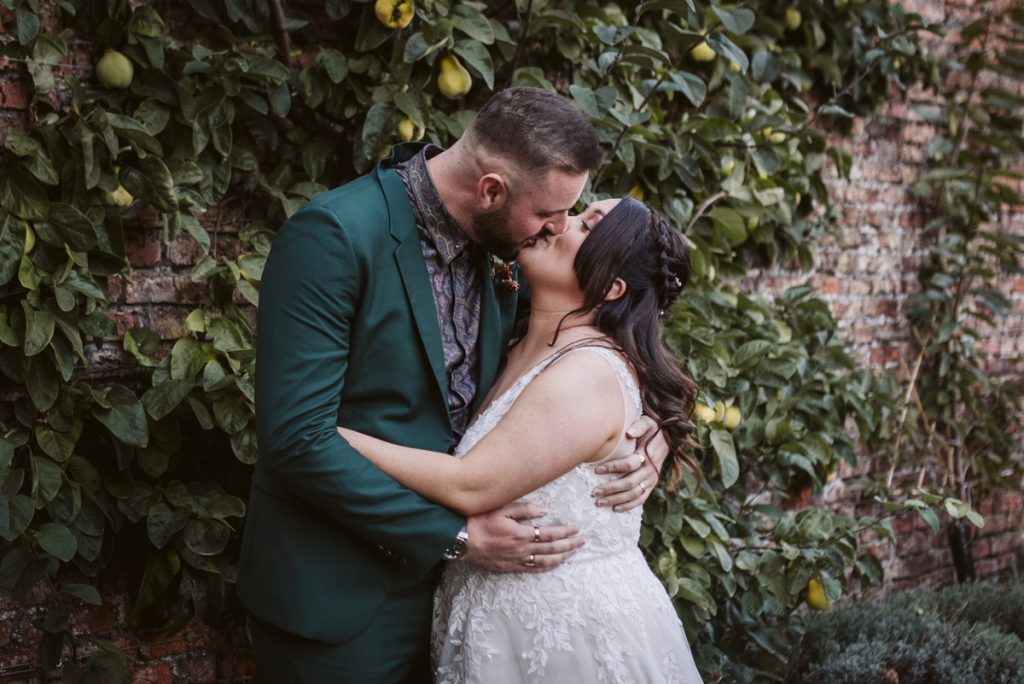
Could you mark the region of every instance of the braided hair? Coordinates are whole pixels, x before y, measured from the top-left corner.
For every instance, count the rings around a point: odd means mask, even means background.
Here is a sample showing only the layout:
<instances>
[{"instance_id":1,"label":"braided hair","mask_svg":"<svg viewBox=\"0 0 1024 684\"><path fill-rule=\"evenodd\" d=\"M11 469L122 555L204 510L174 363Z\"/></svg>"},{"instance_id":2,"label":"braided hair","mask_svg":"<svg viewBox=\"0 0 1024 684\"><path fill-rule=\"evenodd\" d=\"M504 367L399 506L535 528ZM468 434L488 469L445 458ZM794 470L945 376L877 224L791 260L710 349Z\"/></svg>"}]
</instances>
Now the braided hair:
<instances>
[{"instance_id":1,"label":"braided hair","mask_svg":"<svg viewBox=\"0 0 1024 684\"><path fill-rule=\"evenodd\" d=\"M660 337L659 319L664 318L688 281L690 274L689 252L682 237L658 211L630 197L626 197L596 224L575 257L574 269L584 296L584 306L566 316L595 312L595 326L615 343L637 372L644 412L655 420L664 432L669 448L669 483L675 483L684 463L700 477L699 470L686 454L694 428L691 418L697 394L697 386L683 371ZM617 278L621 278L627 285L624 295L609 301L604 300Z\"/></svg>"}]
</instances>

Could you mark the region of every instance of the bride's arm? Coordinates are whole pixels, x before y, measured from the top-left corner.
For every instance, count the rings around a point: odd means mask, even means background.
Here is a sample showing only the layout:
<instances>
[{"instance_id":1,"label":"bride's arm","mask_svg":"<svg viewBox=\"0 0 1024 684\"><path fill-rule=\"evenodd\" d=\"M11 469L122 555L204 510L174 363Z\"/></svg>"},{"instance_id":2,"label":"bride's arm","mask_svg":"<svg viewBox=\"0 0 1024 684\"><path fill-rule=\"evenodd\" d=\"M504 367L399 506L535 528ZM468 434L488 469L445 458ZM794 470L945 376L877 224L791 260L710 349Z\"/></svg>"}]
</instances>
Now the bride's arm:
<instances>
[{"instance_id":1,"label":"bride's arm","mask_svg":"<svg viewBox=\"0 0 1024 684\"><path fill-rule=\"evenodd\" d=\"M607 361L592 353L576 352L556 361L530 383L499 423L461 459L442 453L399 446L344 428L338 429L352 446L394 479L430 499L468 516L494 509L510 502L565 473L578 464L603 455L616 445L620 437L625 411L619 383Z\"/></svg>"}]
</instances>

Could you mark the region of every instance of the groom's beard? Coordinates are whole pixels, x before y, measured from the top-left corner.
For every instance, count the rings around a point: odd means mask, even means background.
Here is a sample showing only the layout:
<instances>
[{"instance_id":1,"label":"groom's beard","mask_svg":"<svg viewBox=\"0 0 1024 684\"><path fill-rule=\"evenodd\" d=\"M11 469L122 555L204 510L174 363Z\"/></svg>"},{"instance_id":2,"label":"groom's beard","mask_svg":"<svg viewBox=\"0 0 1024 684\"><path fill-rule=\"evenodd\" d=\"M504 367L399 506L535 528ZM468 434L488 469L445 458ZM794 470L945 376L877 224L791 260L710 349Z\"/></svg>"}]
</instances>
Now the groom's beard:
<instances>
[{"instance_id":1,"label":"groom's beard","mask_svg":"<svg viewBox=\"0 0 1024 684\"><path fill-rule=\"evenodd\" d=\"M472 217L473 229L477 242L489 252L506 261L511 261L515 259L521 246L513 237L509 228L509 202L505 201L501 208L491 212L476 214Z\"/></svg>"}]
</instances>

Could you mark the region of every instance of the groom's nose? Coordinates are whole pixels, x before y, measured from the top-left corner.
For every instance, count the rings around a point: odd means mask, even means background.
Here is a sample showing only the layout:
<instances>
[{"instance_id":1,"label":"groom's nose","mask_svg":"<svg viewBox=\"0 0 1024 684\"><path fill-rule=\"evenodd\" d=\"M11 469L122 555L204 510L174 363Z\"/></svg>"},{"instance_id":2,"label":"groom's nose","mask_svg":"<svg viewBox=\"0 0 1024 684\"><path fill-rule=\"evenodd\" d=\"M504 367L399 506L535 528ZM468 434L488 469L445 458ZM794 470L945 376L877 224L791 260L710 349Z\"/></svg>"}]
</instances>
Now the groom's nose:
<instances>
[{"instance_id":1,"label":"groom's nose","mask_svg":"<svg viewBox=\"0 0 1024 684\"><path fill-rule=\"evenodd\" d=\"M548 223L545 227L546 230L553 235L562 235L569 229L569 222L567 218L557 223Z\"/></svg>"}]
</instances>

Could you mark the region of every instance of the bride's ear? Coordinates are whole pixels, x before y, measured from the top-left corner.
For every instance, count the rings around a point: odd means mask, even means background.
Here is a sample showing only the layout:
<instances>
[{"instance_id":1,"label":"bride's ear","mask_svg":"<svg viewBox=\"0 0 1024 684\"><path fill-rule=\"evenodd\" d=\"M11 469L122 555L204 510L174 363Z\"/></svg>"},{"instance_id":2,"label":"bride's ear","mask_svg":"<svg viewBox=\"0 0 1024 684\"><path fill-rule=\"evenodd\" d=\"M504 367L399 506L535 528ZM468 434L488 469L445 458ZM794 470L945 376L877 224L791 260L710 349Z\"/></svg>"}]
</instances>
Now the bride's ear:
<instances>
[{"instance_id":1,"label":"bride's ear","mask_svg":"<svg viewBox=\"0 0 1024 684\"><path fill-rule=\"evenodd\" d=\"M617 299L624 295L628 289L626 284L623 279L617 277L612 283L607 292L604 298L605 301L612 301Z\"/></svg>"}]
</instances>

